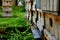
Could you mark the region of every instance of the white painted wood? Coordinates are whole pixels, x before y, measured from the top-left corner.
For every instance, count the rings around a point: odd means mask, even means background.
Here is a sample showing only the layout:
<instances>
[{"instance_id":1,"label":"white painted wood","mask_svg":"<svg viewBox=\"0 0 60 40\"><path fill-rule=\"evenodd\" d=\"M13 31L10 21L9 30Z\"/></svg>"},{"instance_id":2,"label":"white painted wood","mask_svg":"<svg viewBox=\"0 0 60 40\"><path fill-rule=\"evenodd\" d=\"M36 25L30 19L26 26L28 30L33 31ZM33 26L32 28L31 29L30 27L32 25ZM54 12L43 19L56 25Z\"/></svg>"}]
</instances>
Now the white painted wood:
<instances>
[{"instance_id":1,"label":"white painted wood","mask_svg":"<svg viewBox=\"0 0 60 40\"><path fill-rule=\"evenodd\" d=\"M43 0L42 4L43 4L42 10L46 9L45 8L44 4L45 6L45 0Z\"/></svg>"},{"instance_id":2,"label":"white painted wood","mask_svg":"<svg viewBox=\"0 0 60 40\"><path fill-rule=\"evenodd\" d=\"M27 20L28 19L29 13L27 10L26 15Z\"/></svg>"},{"instance_id":3,"label":"white painted wood","mask_svg":"<svg viewBox=\"0 0 60 40\"><path fill-rule=\"evenodd\" d=\"M60 40L60 24L59 26L59 40Z\"/></svg>"},{"instance_id":4,"label":"white painted wood","mask_svg":"<svg viewBox=\"0 0 60 40\"><path fill-rule=\"evenodd\" d=\"M44 21L43 17L42 19L41 17L39 21L37 21L37 25L40 31L43 29Z\"/></svg>"},{"instance_id":5,"label":"white painted wood","mask_svg":"<svg viewBox=\"0 0 60 40\"><path fill-rule=\"evenodd\" d=\"M31 0L26 0L24 1L29 2Z\"/></svg>"},{"instance_id":6,"label":"white painted wood","mask_svg":"<svg viewBox=\"0 0 60 40\"><path fill-rule=\"evenodd\" d=\"M31 13L30 11L29 20L31 20Z\"/></svg>"},{"instance_id":7,"label":"white painted wood","mask_svg":"<svg viewBox=\"0 0 60 40\"><path fill-rule=\"evenodd\" d=\"M31 3L29 3L29 11L31 8Z\"/></svg>"},{"instance_id":8,"label":"white painted wood","mask_svg":"<svg viewBox=\"0 0 60 40\"><path fill-rule=\"evenodd\" d=\"M45 0L47 1L47 10L49 10L49 0Z\"/></svg>"},{"instance_id":9,"label":"white painted wood","mask_svg":"<svg viewBox=\"0 0 60 40\"><path fill-rule=\"evenodd\" d=\"M50 11L53 11L53 0L50 0Z\"/></svg>"},{"instance_id":10,"label":"white painted wood","mask_svg":"<svg viewBox=\"0 0 60 40\"><path fill-rule=\"evenodd\" d=\"M46 1L47 0L44 0L44 10L46 10L46 5L47 7Z\"/></svg>"},{"instance_id":11,"label":"white painted wood","mask_svg":"<svg viewBox=\"0 0 60 40\"><path fill-rule=\"evenodd\" d=\"M47 4L47 0L45 0L45 10L47 9L47 5L46 4Z\"/></svg>"},{"instance_id":12,"label":"white painted wood","mask_svg":"<svg viewBox=\"0 0 60 40\"><path fill-rule=\"evenodd\" d=\"M49 19L45 18L46 29L48 29L48 31L49 31L48 27L49 29Z\"/></svg>"},{"instance_id":13,"label":"white painted wood","mask_svg":"<svg viewBox=\"0 0 60 40\"><path fill-rule=\"evenodd\" d=\"M44 10L44 0L41 0L41 10Z\"/></svg>"},{"instance_id":14,"label":"white painted wood","mask_svg":"<svg viewBox=\"0 0 60 40\"><path fill-rule=\"evenodd\" d=\"M3 13L2 16L12 16L12 13Z\"/></svg>"},{"instance_id":15,"label":"white painted wood","mask_svg":"<svg viewBox=\"0 0 60 40\"><path fill-rule=\"evenodd\" d=\"M58 5L59 1L58 0L54 0L54 11L58 11Z\"/></svg>"},{"instance_id":16,"label":"white painted wood","mask_svg":"<svg viewBox=\"0 0 60 40\"><path fill-rule=\"evenodd\" d=\"M8 7L4 7L3 10L4 11L12 11L12 8Z\"/></svg>"},{"instance_id":17,"label":"white painted wood","mask_svg":"<svg viewBox=\"0 0 60 40\"><path fill-rule=\"evenodd\" d=\"M36 13L34 11L33 19L33 21L36 25L35 19L36 21Z\"/></svg>"}]
</instances>

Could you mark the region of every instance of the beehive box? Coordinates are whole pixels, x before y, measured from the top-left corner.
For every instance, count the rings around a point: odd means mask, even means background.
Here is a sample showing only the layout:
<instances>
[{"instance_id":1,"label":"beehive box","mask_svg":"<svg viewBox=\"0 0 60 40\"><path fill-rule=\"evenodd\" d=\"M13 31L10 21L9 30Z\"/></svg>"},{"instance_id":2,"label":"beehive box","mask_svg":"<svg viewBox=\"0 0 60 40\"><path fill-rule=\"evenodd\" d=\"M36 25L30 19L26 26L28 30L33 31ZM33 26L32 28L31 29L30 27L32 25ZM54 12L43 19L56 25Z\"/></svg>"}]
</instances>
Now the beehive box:
<instances>
[{"instance_id":1,"label":"beehive box","mask_svg":"<svg viewBox=\"0 0 60 40\"><path fill-rule=\"evenodd\" d=\"M33 23L37 24L36 23L36 10L33 10Z\"/></svg>"},{"instance_id":2,"label":"beehive box","mask_svg":"<svg viewBox=\"0 0 60 40\"><path fill-rule=\"evenodd\" d=\"M54 22L55 26L55 37L59 40L60 40L60 16L54 16L54 20L55 24Z\"/></svg>"},{"instance_id":3,"label":"beehive box","mask_svg":"<svg viewBox=\"0 0 60 40\"><path fill-rule=\"evenodd\" d=\"M2 6L12 6L13 4L12 0L2 0Z\"/></svg>"},{"instance_id":4,"label":"beehive box","mask_svg":"<svg viewBox=\"0 0 60 40\"><path fill-rule=\"evenodd\" d=\"M57 39L58 40L59 38L60 32L59 34L59 29L60 25L59 27L60 23L60 17L56 15L54 15L51 13L46 12L45 15L45 20L46 28L50 33L52 35L56 37ZM50 20L51 17L51 22ZM51 24L50 25L50 23L51 23Z\"/></svg>"},{"instance_id":5,"label":"beehive box","mask_svg":"<svg viewBox=\"0 0 60 40\"><path fill-rule=\"evenodd\" d=\"M12 16L12 12L6 11L5 12L4 11L2 15L5 17L11 17Z\"/></svg>"},{"instance_id":6,"label":"beehive box","mask_svg":"<svg viewBox=\"0 0 60 40\"><path fill-rule=\"evenodd\" d=\"M31 16L32 18L31 13L31 12L30 10L29 17L29 21L31 21Z\"/></svg>"},{"instance_id":7,"label":"beehive box","mask_svg":"<svg viewBox=\"0 0 60 40\"><path fill-rule=\"evenodd\" d=\"M12 16L12 12L13 0L2 0L2 6L3 12L2 16L4 17L8 16L6 17L11 17Z\"/></svg>"},{"instance_id":8,"label":"beehive box","mask_svg":"<svg viewBox=\"0 0 60 40\"><path fill-rule=\"evenodd\" d=\"M42 10L38 9L37 10L37 15L36 13L37 17L37 25L40 31L43 29L44 22L43 13L42 15Z\"/></svg>"}]
</instances>

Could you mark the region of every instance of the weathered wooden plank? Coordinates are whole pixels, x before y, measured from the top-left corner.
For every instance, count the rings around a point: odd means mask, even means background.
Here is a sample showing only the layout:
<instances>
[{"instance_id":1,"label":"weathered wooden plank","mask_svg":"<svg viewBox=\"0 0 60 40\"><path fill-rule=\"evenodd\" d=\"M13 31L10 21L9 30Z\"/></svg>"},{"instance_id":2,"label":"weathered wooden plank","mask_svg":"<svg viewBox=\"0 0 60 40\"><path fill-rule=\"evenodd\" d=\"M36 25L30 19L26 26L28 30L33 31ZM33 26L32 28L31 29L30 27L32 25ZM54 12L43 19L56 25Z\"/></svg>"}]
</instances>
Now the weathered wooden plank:
<instances>
[{"instance_id":1,"label":"weathered wooden plank","mask_svg":"<svg viewBox=\"0 0 60 40\"><path fill-rule=\"evenodd\" d=\"M41 9L44 10L44 0L41 0Z\"/></svg>"},{"instance_id":2,"label":"weathered wooden plank","mask_svg":"<svg viewBox=\"0 0 60 40\"><path fill-rule=\"evenodd\" d=\"M36 25L35 19L36 21L36 13L34 9L33 16L33 21Z\"/></svg>"},{"instance_id":3,"label":"weathered wooden plank","mask_svg":"<svg viewBox=\"0 0 60 40\"><path fill-rule=\"evenodd\" d=\"M31 22L31 13L30 11L29 19Z\"/></svg>"},{"instance_id":4,"label":"weathered wooden plank","mask_svg":"<svg viewBox=\"0 0 60 40\"><path fill-rule=\"evenodd\" d=\"M58 11L58 6L59 0L54 0L54 11Z\"/></svg>"},{"instance_id":5,"label":"weathered wooden plank","mask_svg":"<svg viewBox=\"0 0 60 40\"><path fill-rule=\"evenodd\" d=\"M2 16L12 16L12 12L3 12Z\"/></svg>"},{"instance_id":6,"label":"weathered wooden plank","mask_svg":"<svg viewBox=\"0 0 60 40\"><path fill-rule=\"evenodd\" d=\"M49 10L49 0L47 0L47 10Z\"/></svg>"},{"instance_id":7,"label":"weathered wooden plank","mask_svg":"<svg viewBox=\"0 0 60 40\"><path fill-rule=\"evenodd\" d=\"M10 7L5 7L4 6L3 11L12 11L12 8Z\"/></svg>"},{"instance_id":8,"label":"weathered wooden plank","mask_svg":"<svg viewBox=\"0 0 60 40\"><path fill-rule=\"evenodd\" d=\"M59 40L60 40L60 24L59 26Z\"/></svg>"},{"instance_id":9,"label":"weathered wooden plank","mask_svg":"<svg viewBox=\"0 0 60 40\"><path fill-rule=\"evenodd\" d=\"M2 2L2 6L12 6L13 5L12 2L7 2L9 3L5 2Z\"/></svg>"},{"instance_id":10,"label":"weathered wooden plank","mask_svg":"<svg viewBox=\"0 0 60 40\"><path fill-rule=\"evenodd\" d=\"M44 10L46 10L46 5L47 7L46 1L47 0L44 0Z\"/></svg>"},{"instance_id":11,"label":"weathered wooden plank","mask_svg":"<svg viewBox=\"0 0 60 40\"><path fill-rule=\"evenodd\" d=\"M53 11L53 0L50 0L50 11Z\"/></svg>"}]
</instances>

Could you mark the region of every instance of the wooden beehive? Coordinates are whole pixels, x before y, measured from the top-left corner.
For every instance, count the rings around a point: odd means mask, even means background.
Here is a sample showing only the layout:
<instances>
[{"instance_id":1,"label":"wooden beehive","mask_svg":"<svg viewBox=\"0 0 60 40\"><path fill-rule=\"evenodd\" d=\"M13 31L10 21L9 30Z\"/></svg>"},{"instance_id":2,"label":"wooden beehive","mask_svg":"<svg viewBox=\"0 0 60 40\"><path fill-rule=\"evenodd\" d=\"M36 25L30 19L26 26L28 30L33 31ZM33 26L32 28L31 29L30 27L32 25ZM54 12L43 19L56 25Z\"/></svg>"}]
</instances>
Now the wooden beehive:
<instances>
[{"instance_id":1,"label":"wooden beehive","mask_svg":"<svg viewBox=\"0 0 60 40\"><path fill-rule=\"evenodd\" d=\"M36 12L37 11L33 10L33 23L37 24L36 23Z\"/></svg>"},{"instance_id":2,"label":"wooden beehive","mask_svg":"<svg viewBox=\"0 0 60 40\"><path fill-rule=\"evenodd\" d=\"M46 29L51 35L56 37L57 40L59 39L60 34L59 30L60 26L60 17L56 15L54 15L51 13L45 12L45 25Z\"/></svg>"},{"instance_id":3,"label":"wooden beehive","mask_svg":"<svg viewBox=\"0 0 60 40\"><path fill-rule=\"evenodd\" d=\"M40 0L40 4L38 3L37 4L34 2L37 1L38 2L38 0L34 0L32 7L31 7L31 10L29 10L30 12L28 12L29 13L29 19L31 21L32 20L34 24L36 24L39 29L44 26L43 25L45 25L46 29L44 30L44 35L48 38L47 40L60 40L60 16L58 16L59 15L58 12L59 11L58 8L59 8L59 5L57 5L59 3L58 0ZM41 8L41 10L39 9L38 11L37 8ZM36 19L37 19L37 23L36 23ZM35 7L37 5L37 8ZM31 11L32 10L32 12ZM41 10L43 10L41 11ZM32 15L32 14L34 14ZM42 24L44 24L42 25ZM45 30L47 30L45 31ZM28 5L28 4L27 5ZM31 4L30 4L31 5ZM36 5L35 4L36 4ZM28 8L27 8L28 9ZM33 19L32 18L33 18ZM46 32L47 31L47 32ZM47 35L47 36L46 36Z\"/></svg>"},{"instance_id":4,"label":"wooden beehive","mask_svg":"<svg viewBox=\"0 0 60 40\"><path fill-rule=\"evenodd\" d=\"M42 11L43 10L37 9L37 17L38 21L37 19L37 25L40 31L43 29L44 21Z\"/></svg>"},{"instance_id":5,"label":"wooden beehive","mask_svg":"<svg viewBox=\"0 0 60 40\"><path fill-rule=\"evenodd\" d=\"M2 13L3 17L11 17L12 15L12 11L13 1L11 0L2 0L2 4L3 14Z\"/></svg>"}]
</instances>

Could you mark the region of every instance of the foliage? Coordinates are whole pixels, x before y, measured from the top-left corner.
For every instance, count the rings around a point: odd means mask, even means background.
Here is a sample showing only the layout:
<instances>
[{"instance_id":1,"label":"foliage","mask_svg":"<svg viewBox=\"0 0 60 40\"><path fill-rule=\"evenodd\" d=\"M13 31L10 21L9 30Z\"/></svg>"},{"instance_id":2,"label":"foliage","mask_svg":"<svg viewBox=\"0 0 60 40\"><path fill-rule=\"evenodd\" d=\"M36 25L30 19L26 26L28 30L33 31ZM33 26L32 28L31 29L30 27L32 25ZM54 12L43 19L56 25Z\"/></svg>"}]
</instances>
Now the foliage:
<instances>
[{"instance_id":1,"label":"foliage","mask_svg":"<svg viewBox=\"0 0 60 40\"><path fill-rule=\"evenodd\" d=\"M32 33L28 31L30 28L31 27L27 28L28 29L23 32L21 32L17 29L19 28L13 28L9 31L10 30L6 31L6 34L4 35L0 35L1 37L0 38L3 38L5 40L34 40Z\"/></svg>"},{"instance_id":2,"label":"foliage","mask_svg":"<svg viewBox=\"0 0 60 40\"><path fill-rule=\"evenodd\" d=\"M16 26L21 27L25 25L26 25L27 21L26 23L25 14L25 9L26 8L22 7L13 6L13 12L12 10L13 14L13 18L0 18L0 26L3 27L7 27L5 26L9 27L13 26L11 27L18 27Z\"/></svg>"},{"instance_id":3,"label":"foliage","mask_svg":"<svg viewBox=\"0 0 60 40\"><path fill-rule=\"evenodd\" d=\"M0 35L0 36L2 36L3 39L5 39L5 40L34 40L33 35L32 35L31 30L30 30L31 24L27 22L27 20L25 19L25 8L24 7L17 7L17 6L13 6L13 11L12 12L13 12L13 18L0 18L0 25L1 27L9 27L6 29L6 34ZM24 29L23 31L22 29ZM0 10L1 11L1 10ZM2 12L1 13L2 13ZM12 29L11 28L12 28Z\"/></svg>"}]
</instances>

